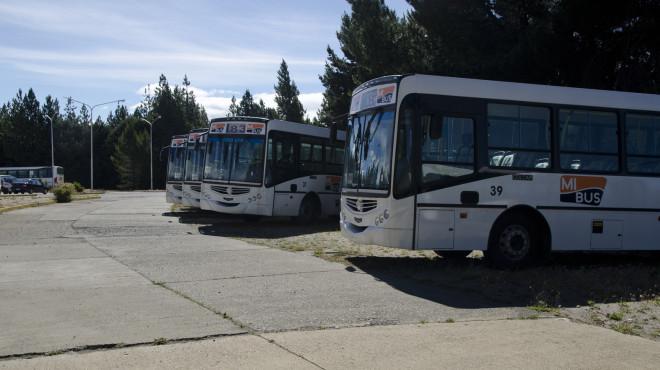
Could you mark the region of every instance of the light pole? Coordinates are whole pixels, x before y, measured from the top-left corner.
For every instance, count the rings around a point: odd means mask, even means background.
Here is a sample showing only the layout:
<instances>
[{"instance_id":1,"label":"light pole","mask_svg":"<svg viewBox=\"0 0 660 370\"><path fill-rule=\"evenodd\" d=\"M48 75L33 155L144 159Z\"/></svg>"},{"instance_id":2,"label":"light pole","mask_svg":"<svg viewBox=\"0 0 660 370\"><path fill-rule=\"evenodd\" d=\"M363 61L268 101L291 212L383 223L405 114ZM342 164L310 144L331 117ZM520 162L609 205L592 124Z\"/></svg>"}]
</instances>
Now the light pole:
<instances>
[{"instance_id":1,"label":"light pole","mask_svg":"<svg viewBox=\"0 0 660 370\"><path fill-rule=\"evenodd\" d=\"M93 167L94 169L93 162L93 122L94 118L93 113L94 108L105 105L115 103L119 104L125 101L124 99L116 100L98 104L92 106L88 104L74 99L70 97L68 98L72 101L78 103L89 108L90 110L90 190L93 190L94 186L93 185Z\"/></svg>"},{"instance_id":2,"label":"light pole","mask_svg":"<svg viewBox=\"0 0 660 370\"><path fill-rule=\"evenodd\" d=\"M145 122L149 125L150 129L150 190L154 191L153 190L153 126L156 122L162 118L159 114L152 122L151 120L151 122L143 118L140 120Z\"/></svg>"},{"instance_id":3,"label":"light pole","mask_svg":"<svg viewBox=\"0 0 660 370\"><path fill-rule=\"evenodd\" d=\"M51 171L52 181L51 188L55 188L55 182L56 172L54 162L54 146L53 125L53 119L57 114L58 113L54 113L52 117L47 115L43 116L48 119L50 123L50 130L51 152Z\"/></svg>"}]
</instances>

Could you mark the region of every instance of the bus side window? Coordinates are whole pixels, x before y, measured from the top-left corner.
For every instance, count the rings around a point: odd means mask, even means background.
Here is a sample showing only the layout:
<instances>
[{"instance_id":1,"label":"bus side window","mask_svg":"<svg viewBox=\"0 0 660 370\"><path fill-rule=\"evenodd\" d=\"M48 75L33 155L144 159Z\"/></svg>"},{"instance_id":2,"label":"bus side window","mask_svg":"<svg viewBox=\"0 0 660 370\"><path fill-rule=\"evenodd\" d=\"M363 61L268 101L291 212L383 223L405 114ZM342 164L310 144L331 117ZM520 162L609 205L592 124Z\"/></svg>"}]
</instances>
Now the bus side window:
<instances>
[{"instance_id":1,"label":"bus side window","mask_svg":"<svg viewBox=\"0 0 660 370\"><path fill-rule=\"evenodd\" d=\"M660 116L656 116L635 114L626 114L626 143L628 156L627 157L627 167L630 172L644 174L660 174Z\"/></svg>"},{"instance_id":2,"label":"bus side window","mask_svg":"<svg viewBox=\"0 0 660 370\"><path fill-rule=\"evenodd\" d=\"M615 172L619 171L618 154L618 134L617 115L611 112L607 112L561 109L559 115L560 135L559 133L561 169L565 170L607 172Z\"/></svg>"},{"instance_id":3,"label":"bus side window","mask_svg":"<svg viewBox=\"0 0 660 370\"><path fill-rule=\"evenodd\" d=\"M550 168L551 158L550 137L551 139L550 109L545 107L489 103L488 108L488 141L490 166L495 167L532 168L537 169Z\"/></svg>"},{"instance_id":4,"label":"bus side window","mask_svg":"<svg viewBox=\"0 0 660 370\"><path fill-rule=\"evenodd\" d=\"M291 135L277 132L272 135L272 145L269 139L269 146L273 147L273 154L274 160L270 161L268 166L270 171L272 171L271 175L272 183L269 185L275 185L298 177L298 164L296 158L296 152L297 140Z\"/></svg>"},{"instance_id":5,"label":"bus side window","mask_svg":"<svg viewBox=\"0 0 660 370\"><path fill-rule=\"evenodd\" d=\"M443 116L437 115L421 115L423 132L422 145L422 164L421 179L423 184L428 184L445 179L469 175L474 172L474 121L470 118Z\"/></svg>"}]
</instances>

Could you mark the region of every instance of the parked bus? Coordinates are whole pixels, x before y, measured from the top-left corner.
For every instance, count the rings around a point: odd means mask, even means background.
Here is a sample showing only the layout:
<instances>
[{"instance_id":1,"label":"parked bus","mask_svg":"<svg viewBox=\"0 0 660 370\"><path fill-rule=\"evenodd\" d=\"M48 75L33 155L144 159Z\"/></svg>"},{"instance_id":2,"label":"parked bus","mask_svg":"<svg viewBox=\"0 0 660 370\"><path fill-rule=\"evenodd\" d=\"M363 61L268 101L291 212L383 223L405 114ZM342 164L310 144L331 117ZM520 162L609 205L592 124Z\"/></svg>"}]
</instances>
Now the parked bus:
<instances>
[{"instance_id":1,"label":"parked bus","mask_svg":"<svg viewBox=\"0 0 660 370\"><path fill-rule=\"evenodd\" d=\"M473 250L483 250L487 258L499 266L522 266L550 251L660 250L660 95L618 92L422 75L382 77L365 83L354 91L350 110L342 188L341 228L343 235L356 242L409 249L435 250L442 254L466 254Z\"/></svg>"},{"instance_id":2,"label":"parked bus","mask_svg":"<svg viewBox=\"0 0 660 370\"><path fill-rule=\"evenodd\" d=\"M202 191L201 208L218 212L251 216L292 216L311 222L322 215L339 215L339 186L343 155L344 132L337 132L336 140L330 139L330 129L285 121L245 117L230 117L212 120L209 131Z\"/></svg>"},{"instance_id":3,"label":"parked bus","mask_svg":"<svg viewBox=\"0 0 660 370\"><path fill-rule=\"evenodd\" d=\"M204 167L204 161L206 145L206 140L208 132L207 128L197 129L190 132L187 139L186 158L182 200L183 205L191 207L200 208L201 189Z\"/></svg>"},{"instance_id":4,"label":"parked bus","mask_svg":"<svg viewBox=\"0 0 660 370\"><path fill-rule=\"evenodd\" d=\"M189 135L176 135L172 137L171 143L169 148L167 170L166 195L166 201L169 203L180 204L182 203L184 174L185 170L185 162L186 142Z\"/></svg>"},{"instance_id":5,"label":"parked bus","mask_svg":"<svg viewBox=\"0 0 660 370\"><path fill-rule=\"evenodd\" d=\"M32 178L40 180L48 189L64 183L64 171L62 166L32 166L30 167L0 167L0 175L9 175L14 177L19 180Z\"/></svg>"}]
</instances>

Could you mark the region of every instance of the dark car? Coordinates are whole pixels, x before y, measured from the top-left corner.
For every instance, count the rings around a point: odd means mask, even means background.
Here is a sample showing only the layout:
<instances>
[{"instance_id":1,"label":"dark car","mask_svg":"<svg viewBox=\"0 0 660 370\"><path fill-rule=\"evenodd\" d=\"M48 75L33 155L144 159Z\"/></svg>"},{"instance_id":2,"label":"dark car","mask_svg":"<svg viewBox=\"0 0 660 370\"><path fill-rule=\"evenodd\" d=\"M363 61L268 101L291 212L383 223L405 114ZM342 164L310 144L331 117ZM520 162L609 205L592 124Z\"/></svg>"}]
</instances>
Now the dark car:
<instances>
[{"instance_id":1,"label":"dark car","mask_svg":"<svg viewBox=\"0 0 660 370\"><path fill-rule=\"evenodd\" d=\"M12 189L13 193L20 193L22 194L27 193L31 194L35 192L40 192L46 195L47 191L47 187L39 180L30 178L32 179L22 179L14 181Z\"/></svg>"}]
</instances>

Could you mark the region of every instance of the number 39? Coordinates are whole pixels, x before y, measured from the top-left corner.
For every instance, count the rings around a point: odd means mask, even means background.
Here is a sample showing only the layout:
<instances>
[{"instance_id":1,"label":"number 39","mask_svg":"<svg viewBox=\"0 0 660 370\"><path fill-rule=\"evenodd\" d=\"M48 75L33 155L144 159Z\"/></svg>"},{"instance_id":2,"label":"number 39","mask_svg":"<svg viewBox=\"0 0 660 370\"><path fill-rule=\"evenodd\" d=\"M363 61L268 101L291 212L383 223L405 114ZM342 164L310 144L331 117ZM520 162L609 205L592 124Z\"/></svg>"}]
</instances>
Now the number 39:
<instances>
[{"instance_id":1,"label":"number 39","mask_svg":"<svg viewBox=\"0 0 660 370\"><path fill-rule=\"evenodd\" d=\"M493 196L501 196L503 192L503 187L501 186L491 186L490 189L490 195Z\"/></svg>"}]
</instances>

